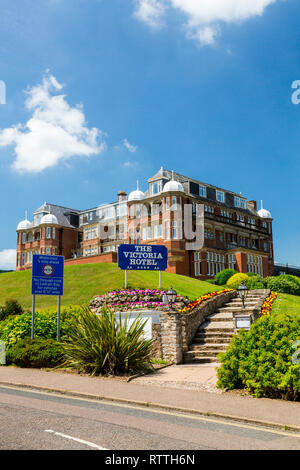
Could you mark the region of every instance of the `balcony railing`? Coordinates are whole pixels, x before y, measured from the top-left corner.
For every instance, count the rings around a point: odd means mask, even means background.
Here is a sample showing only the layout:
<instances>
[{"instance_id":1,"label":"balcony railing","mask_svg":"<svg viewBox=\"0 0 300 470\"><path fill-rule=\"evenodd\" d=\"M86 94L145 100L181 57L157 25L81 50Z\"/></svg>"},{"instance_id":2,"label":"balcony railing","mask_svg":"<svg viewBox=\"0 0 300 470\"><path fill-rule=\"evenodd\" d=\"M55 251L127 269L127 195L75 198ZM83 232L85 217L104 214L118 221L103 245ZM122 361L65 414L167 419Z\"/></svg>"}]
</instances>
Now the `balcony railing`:
<instances>
[{"instance_id":1,"label":"balcony railing","mask_svg":"<svg viewBox=\"0 0 300 470\"><path fill-rule=\"evenodd\" d=\"M269 233L267 228L261 227L243 222L239 221L236 221L226 217L219 216L214 214L208 213L205 212L205 218L213 219L213 220L221 222L232 226L245 228L259 232L266 234Z\"/></svg>"}]
</instances>

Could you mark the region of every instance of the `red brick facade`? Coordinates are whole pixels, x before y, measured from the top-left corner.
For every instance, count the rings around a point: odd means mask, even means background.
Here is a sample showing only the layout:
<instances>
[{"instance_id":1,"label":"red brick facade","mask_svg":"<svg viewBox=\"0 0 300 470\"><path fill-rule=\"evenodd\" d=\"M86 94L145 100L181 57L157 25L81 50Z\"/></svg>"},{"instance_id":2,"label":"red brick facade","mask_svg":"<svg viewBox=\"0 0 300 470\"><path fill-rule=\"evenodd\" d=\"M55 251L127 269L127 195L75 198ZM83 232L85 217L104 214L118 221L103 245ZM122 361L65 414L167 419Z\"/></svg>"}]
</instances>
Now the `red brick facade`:
<instances>
[{"instance_id":1,"label":"red brick facade","mask_svg":"<svg viewBox=\"0 0 300 470\"><path fill-rule=\"evenodd\" d=\"M271 214L263 209L257 212L255 201L248 201L239 195L191 180L180 175L170 177L170 172L161 169L159 173L148 180L149 188L144 194L138 189L130 194L128 200L124 192L118 193L118 202L85 211L75 211L58 206L45 205L34 213L34 222L23 221L19 226L17 232L17 270L31 268L32 253L64 255L67 265L86 263L117 262L117 246L122 243L162 244L168 248L168 271L182 275L204 279L213 278L217 272L225 268L234 268L240 272L254 272L264 276L273 275L273 239ZM47 206L58 216L57 223L52 224L40 222L39 214L44 214ZM197 196L193 194L199 185L203 194ZM197 233L193 240L190 232ZM203 234L201 241L198 234Z\"/></svg>"}]
</instances>

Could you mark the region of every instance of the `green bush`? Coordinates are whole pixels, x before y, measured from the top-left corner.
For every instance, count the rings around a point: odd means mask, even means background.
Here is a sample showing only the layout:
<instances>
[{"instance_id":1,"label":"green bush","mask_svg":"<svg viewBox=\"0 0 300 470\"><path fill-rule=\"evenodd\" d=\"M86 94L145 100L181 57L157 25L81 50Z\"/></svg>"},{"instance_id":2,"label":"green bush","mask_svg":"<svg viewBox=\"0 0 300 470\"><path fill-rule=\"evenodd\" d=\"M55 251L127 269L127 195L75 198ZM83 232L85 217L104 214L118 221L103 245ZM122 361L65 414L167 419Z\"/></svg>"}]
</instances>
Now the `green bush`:
<instances>
[{"instance_id":1,"label":"green bush","mask_svg":"<svg viewBox=\"0 0 300 470\"><path fill-rule=\"evenodd\" d=\"M225 269L216 274L215 279L216 280L218 285L225 285L230 278L235 274L237 273L237 271L233 269Z\"/></svg>"},{"instance_id":2,"label":"green bush","mask_svg":"<svg viewBox=\"0 0 300 470\"><path fill-rule=\"evenodd\" d=\"M268 283L271 279L275 279L274 278L273 276L267 276L269 277L262 278L262 282L264 286L264 288L267 288L268 287Z\"/></svg>"},{"instance_id":3,"label":"green bush","mask_svg":"<svg viewBox=\"0 0 300 470\"><path fill-rule=\"evenodd\" d=\"M247 273L248 277L252 277L257 276L257 274L252 272L247 272L246 275Z\"/></svg>"},{"instance_id":4,"label":"green bush","mask_svg":"<svg viewBox=\"0 0 300 470\"><path fill-rule=\"evenodd\" d=\"M61 343L58 342L51 339L46 339L36 338L33 340L27 338L20 341L7 349L6 360L7 365L12 364L20 367L31 368L54 367L60 364L63 359L63 352Z\"/></svg>"},{"instance_id":5,"label":"green bush","mask_svg":"<svg viewBox=\"0 0 300 470\"><path fill-rule=\"evenodd\" d=\"M23 313L23 309L19 302L17 300L13 299L8 299L3 307L0 307L0 321L1 321L5 320L8 316L13 315L18 315Z\"/></svg>"},{"instance_id":6,"label":"green bush","mask_svg":"<svg viewBox=\"0 0 300 470\"><path fill-rule=\"evenodd\" d=\"M143 370L152 368L151 363L152 340L145 339L143 330L147 320L138 317L129 325L130 316L126 316L121 322L121 316L111 311L105 307L102 307L101 315L96 315L87 308L82 310L81 313L77 316L69 329L68 336L64 344L64 351L67 362L65 363L81 372L86 372L92 375L107 374L113 374L115 375Z\"/></svg>"},{"instance_id":7,"label":"green bush","mask_svg":"<svg viewBox=\"0 0 300 470\"><path fill-rule=\"evenodd\" d=\"M0 307L0 322L6 319L7 317L8 316L4 307Z\"/></svg>"},{"instance_id":8,"label":"green bush","mask_svg":"<svg viewBox=\"0 0 300 470\"><path fill-rule=\"evenodd\" d=\"M262 277L258 275L253 275L255 276L251 276L248 283L248 288L251 290L260 289L264 289L265 287L263 282L263 278Z\"/></svg>"},{"instance_id":9,"label":"green bush","mask_svg":"<svg viewBox=\"0 0 300 470\"><path fill-rule=\"evenodd\" d=\"M267 284L268 289L281 293L289 294L293 295L300 296L300 283L297 278L296 276L288 275L283 274L285 275L281 275L274 277L269 278Z\"/></svg>"},{"instance_id":10,"label":"green bush","mask_svg":"<svg viewBox=\"0 0 300 470\"><path fill-rule=\"evenodd\" d=\"M226 283L228 288L236 289L240 286L243 281L244 283L244 284L248 286L249 281L249 277L246 274L242 273L236 273L238 274L234 274Z\"/></svg>"},{"instance_id":11,"label":"green bush","mask_svg":"<svg viewBox=\"0 0 300 470\"><path fill-rule=\"evenodd\" d=\"M11 316L0 323L0 340L4 341L7 346L17 343L20 340L31 336L31 327L32 317L31 313L22 313L24 314ZM40 312L36 312L35 317L35 336L50 339L55 339L57 332L57 310L53 308ZM79 313L79 307L71 307L62 308L61 313L61 338L67 333L73 315Z\"/></svg>"},{"instance_id":12,"label":"green bush","mask_svg":"<svg viewBox=\"0 0 300 470\"><path fill-rule=\"evenodd\" d=\"M242 330L234 336L226 352L220 355L221 365L218 369L218 387L228 389L245 388L251 393L258 397L268 397L300 400L300 364L292 364L292 356L295 351L292 346L293 342L300 339L300 316L292 313L262 316L257 322L252 325L249 332Z\"/></svg>"}]
</instances>

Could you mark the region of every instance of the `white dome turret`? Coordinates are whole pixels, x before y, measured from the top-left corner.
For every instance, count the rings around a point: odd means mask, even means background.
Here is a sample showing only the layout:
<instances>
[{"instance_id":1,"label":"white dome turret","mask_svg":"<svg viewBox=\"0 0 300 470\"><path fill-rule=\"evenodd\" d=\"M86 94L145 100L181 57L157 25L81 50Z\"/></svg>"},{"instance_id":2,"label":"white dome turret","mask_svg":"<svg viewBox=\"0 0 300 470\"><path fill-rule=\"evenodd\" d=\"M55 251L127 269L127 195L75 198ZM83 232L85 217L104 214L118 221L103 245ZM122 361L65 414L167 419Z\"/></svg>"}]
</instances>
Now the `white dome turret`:
<instances>
[{"instance_id":1,"label":"white dome turret","mask_svg":"<svg viewBox=\"0 0 300 470\"><path fill-rule=\"evenodd\" d=\"M25 213L25 219L20 222L17 227L17 230L25 230L31 228L32 224L27 218L27 210Z\"/></svg>"},{"instance_id":2,"label":"white dome turret","mask_svg":"<svg viewBox=\"0 0 300 470\"><path fill-rule=\"evenodd\" d=\"M144 199L145 195L142 191L139 190L139 183L137 180L137 189L129 194L128 201L134 201Z\"/></svg>"},{"instance_id":3,"label":"white dome turret","mask_svg":"<svg viewBox=\"0 0 300 470\"><path fill-rule=\"evenodd\" d=\"M163 192L167 192L174 191L184 192L184 189L181 183L177 181L174 180L174 173L172 170L172 180L166 183L163 189Z\"/></svg>"},{"instance_id":4,"label":"white dome turret","mask_svg":"<svg viewBox=\"0 0 300 470\"><path fill-rule=\"evenodd\" d=\"M22 221L18 224L17 229L18 230L25 230L31 228L32 225L31 222L26 219Z\"/></svg>"},{"instance_id":5,"label":"white dome turret","mask_svg":"<svg viewBox=\"0 0 300 470\"><path fill-rule=\"evenodd\" d=\"M258 215L262 218L269 219L273 218L272 217L271 212L263 208L263 201L261 201L261 208L258 212Z\"/></svg>"},{"instance_id":6,"label":"white dome turret","mask_svg":"<svg viewBox=\"0 0 300 470\"><path fill-rule=\"evenodd\" d=\"M58 224L58 220L57 220L56 216L50 213L49 213L45 215L41 218L40 224Z\"/></svg>"}]
</instances>

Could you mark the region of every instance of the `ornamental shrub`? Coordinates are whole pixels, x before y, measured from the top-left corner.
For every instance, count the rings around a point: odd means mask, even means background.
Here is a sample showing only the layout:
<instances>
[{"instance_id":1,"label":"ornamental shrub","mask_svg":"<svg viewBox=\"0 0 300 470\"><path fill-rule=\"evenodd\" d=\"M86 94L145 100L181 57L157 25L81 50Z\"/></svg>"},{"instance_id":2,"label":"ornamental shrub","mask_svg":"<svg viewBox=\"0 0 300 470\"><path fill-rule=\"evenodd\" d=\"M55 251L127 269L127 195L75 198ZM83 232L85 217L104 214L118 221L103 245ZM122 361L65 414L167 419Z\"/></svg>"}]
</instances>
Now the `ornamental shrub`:
<instances>
[{"instance_id":1,"label":"ornamental shrub","mask_svg":"<svg viewBox=\"0 0 300 470\"><path fill-rule=\"evenodd\" d=\"M267 283L267 287L272 291L276 291L276 292L300 296L300 283L296 278L296 277L289 275L278 275L280 276L273 277L269 279Z\"/></svg>"},{"instance_id":2,"label":"ornamental shrub","mask_svg":"<svg viewBox=\"0 0 300 470\"><path fill-rule=\"evenodd\" d=\"M63 362L63 351L61 343L51 339L36 338L33 340L26 338L11 346L7 349L6 360L7 365L12 364L21 367L30 368L53 367L57 366Z\"/></svg>"},{"instance_id":3,"label":"ornamental shrub","mask_svg":"<svg viewBox=\"0 0 300 470\"><path fill-rule=\"evenodd\" d=\"M262 278L262 283L264 284L264 288L267 288L268 286L268 282L272 279L274 279L274 276L268 276L264 278Z\"/></svg>"},{"instance_id":4,"label":"ornamental shrub","mask_svg":"<svg viewBox=\"0 0 300 470\"><path fill-rule=\"evenodd\" d=\"M251 276L248 283L248 288L251 290L260 289L264 289L265 287L263 282L263 278L262 277L258 275L253 275L255 276Z\"/></svg>"},{"instance_id":5,"label":"ornamental shrub","mask_svg":"<svg viewBox=\"0 0 300 470\"><path fill-rule=\"evenodd\" d=\"M7 317L8 316L4 307L0 307L0 322L6 319Z\"/></svg>"},{"instance_id":6,"label":"ornamental shrub","mask_svg":"<svg viewBox=\"0 0 300 470\"><path fill-rule=\"evenodd\" d=\"M1 321L5 320L8 316L13 315L18 315L23 313L23 309L19 302L17 300L13 299L8 299L3 307L0 307L0 321Z\"/></svg>"},{"instance_id":7,"label":"ornamental shrub","mask_svg":"<svg viewBox=\"0 0 300 470\"><path fill-rule=\"evenodd\" d=\"M0 323L0 340L4 341L7 346L13 345L20 340L31 336L31 327L32 317L31 313L22 313L24 314L11 316ZM41 312L36 312L35 317L35 336L40 338L55 339L57 332L57 312L55 308L52 308ZM62 308L61 313L61 338L67 333L71 321L72 315L78 314L80 308L71 306L69 307Z\"/></svg>"},{"instance_id":8,"label":"ornamental shrub","mask_svg":"<svg viewBox=\"0 0 300 470\"><path fill-rule=\"evenodd\" d=\"M284 279L289 281L296 285L300 286L300 278L297 276L292 275L288 274L284 274L286 275L281 275Z\"/></svg>"},{"instance_id":9,"label":"ornamental shrub","mask_svg":"<svg viewBox=\"0 0 300 470\"><path fill-rule=\"evenodd\" d=\"M237 273L237 271L233 269L225 269L216 274L215 279L218 285L225 285L230 278L235 274Z\"/></svg>"},{"instance_id":10,"label":"ornamental shrub","mask_svg":"<svg viewBox=\"0 0 300 470\"><path fill-rule=\"evenodd\" d=\"M292 400L300 400L300 364L293 364L292 357L295 352L293 342L300 339L300 316L290 312L283 314L263 316L252 325L249 332L242 330L232 338L231 342L225 353L219 354L221 366L217 370L218 380L217 387L225 389L245 388L257 397L282 398Z\"/></svg>"},{"instance_id":11,"label":"ornamental shrub","mask_svg":"<svg viewBox=\"0 0 300 470\"><path fill-rule=\"evenodd\" d=\"M116 375L143 370L152 369L151 361L152 341L144 338L144 328L147 321L138 316L130 323L131 317L126 315L121 322L121 315L116 313L104 306L101 310L101 314L97 315L87 308L83 309L75 318L70 327L63 346L67 364L81 372L86 372L92 375L107 374L112 374Z\"/></svg>"},{"instance_id":12,"label":"ornamental shrub","mask_svg":"<svg viewBox=\"0 0 300 470\"><path fill-rule=\"evenodd\" d=\"M228 288L235 289L237 289L242 282L244 282L244 284L248 286L248 284L250 279L247 274L241 273L236 273L238 274L234 274L227 282L227 284Z\"/></svg>"}]
</instances>

